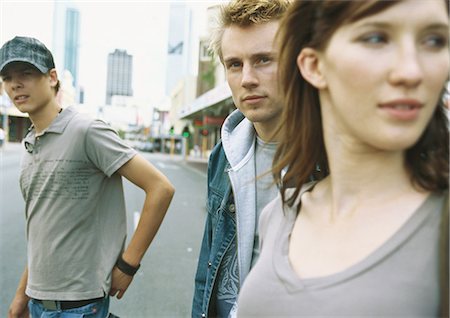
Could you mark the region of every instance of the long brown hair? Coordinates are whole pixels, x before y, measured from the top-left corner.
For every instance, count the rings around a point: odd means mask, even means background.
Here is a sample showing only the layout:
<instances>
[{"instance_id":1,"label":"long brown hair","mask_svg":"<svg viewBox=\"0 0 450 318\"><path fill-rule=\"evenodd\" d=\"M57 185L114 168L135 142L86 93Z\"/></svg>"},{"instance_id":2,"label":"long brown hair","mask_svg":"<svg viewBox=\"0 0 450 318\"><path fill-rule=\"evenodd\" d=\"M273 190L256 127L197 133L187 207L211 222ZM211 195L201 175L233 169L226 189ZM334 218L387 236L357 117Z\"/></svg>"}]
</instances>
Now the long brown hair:
<instances>
[{"instance_id":1,"label":"long brown hair","mask_svg":"<svg viewBox=\"0 0 450 318\"><path fill-rule=\"evenodd\" d=\"M328 175L328 161L322 133L322 123L318 90L304 79L297 68L296 61L298 55L303 48L308 47L320 50L324 50L335 30L340 26L380 12L399 2L378 0L362 1L339 1L333 0L313 1L297 0L291 6L281 22L277 39L280 47L279 64L280 88L285 100L281 128L282 137L274 158L273 172L275 180L280 186L283 203L292 206L297 198L302 185L312 179L320 180ZM416 144L406 151L405 166L410 174L412 183L420 189L436 192L448 189L449 169L449 139L448 122L442 98L428 126ZM287 198L284 191L289 187L295 187L293 194Z\"/></svg>"}]
</instances>

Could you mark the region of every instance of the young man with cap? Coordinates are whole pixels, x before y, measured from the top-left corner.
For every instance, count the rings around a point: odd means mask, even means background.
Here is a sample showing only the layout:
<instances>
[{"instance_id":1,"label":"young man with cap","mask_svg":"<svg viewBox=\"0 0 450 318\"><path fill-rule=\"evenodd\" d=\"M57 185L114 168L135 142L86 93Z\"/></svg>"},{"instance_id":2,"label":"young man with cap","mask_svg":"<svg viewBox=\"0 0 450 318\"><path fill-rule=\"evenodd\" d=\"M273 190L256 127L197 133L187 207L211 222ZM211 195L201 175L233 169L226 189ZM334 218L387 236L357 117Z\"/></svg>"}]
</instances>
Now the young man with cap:
<instances>
[{"instance_id":1,"label":"young man with cap","mask_svg":"<svg viewBox=\"0 0 450 318\"><path fill-rule=\"evenodd\" d=\"M108 317L109 296L122 297L131 282L148 247L160 226L175 191L167 178L120 139L114 130L102 121L89 118L70 107L62 109L56 100L59 83L51 52L38 40L26 37L16 37L4 44L0 50L0 73L7 93L18 109L29 114L32 126L24 140L25 150L21 166L20 185L24 199L27 235L27 265L9 310L9 317L26 317L29 311L32 317L54 317L55 312L64 313L71 317ZM122 176L144 190L146 195L139 224L126 249L126 216L122 180Z\"/></svg>"},{"instance_id":2,"label":"young man with cap","mask_svg":"<svg viewBox=\"0 0 450 318\"><path fill-rule=\"evenodd\" d=\"M234 315L239 291L247 275L259 256L258 219L263 207L277 195L277 188L270 172L279 136L276 134L281 117L283 105L278 91L277 74L277 48L274 40L281 17L287 9L289 4L288 0L233 0L221 8L218 28L212 39L211 47L224 66L226 78L231 90L234 103L238 109L229 115L222 126L221 134L222 138L209 157L208 178L207 217L195 282L195 292L193 302L192 317L225 317Z\"/></svg>"}]
</instances>

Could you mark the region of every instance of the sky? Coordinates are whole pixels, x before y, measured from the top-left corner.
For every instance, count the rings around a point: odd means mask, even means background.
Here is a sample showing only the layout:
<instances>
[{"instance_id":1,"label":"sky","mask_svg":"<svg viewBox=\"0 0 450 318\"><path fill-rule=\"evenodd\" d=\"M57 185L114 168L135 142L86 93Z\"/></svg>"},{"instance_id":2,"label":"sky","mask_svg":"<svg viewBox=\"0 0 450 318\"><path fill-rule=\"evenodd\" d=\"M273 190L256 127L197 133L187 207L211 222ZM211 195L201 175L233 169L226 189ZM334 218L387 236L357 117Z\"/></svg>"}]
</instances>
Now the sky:
<instances>
[{"instance_id":1,"label":"sky","mask_svg":"<svg viewBox=\"0 0 450 318\"><path fill-rule=\"evenodd\" d=\"M164 97L166 70L169 0L121 1L79 1L69 1L80 10L79 84L84 88L86 103L100 105L105 103L107 63L107 55L117 49L123 49L133 56L133 85L134 97L141 101L155 105L160 102ZM53 23L54 1L32 0L25 1L17 0L0 0L0 45L17 35L37 37L41 41L53 52ZM198 9L207 6L207 1L190 1L189 3ZM54 61L59 69L58 60Z\"/></svg>"}]
</instances>

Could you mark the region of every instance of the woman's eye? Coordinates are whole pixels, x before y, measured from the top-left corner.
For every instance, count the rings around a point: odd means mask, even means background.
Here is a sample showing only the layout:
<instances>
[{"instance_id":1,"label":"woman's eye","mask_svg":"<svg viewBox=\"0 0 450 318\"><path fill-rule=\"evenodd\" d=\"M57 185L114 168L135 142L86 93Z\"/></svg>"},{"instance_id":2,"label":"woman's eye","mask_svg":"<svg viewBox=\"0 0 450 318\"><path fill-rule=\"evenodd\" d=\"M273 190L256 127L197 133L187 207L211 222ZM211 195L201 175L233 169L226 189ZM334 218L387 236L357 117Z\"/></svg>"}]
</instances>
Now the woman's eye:
<instances>
[{"instance_id":1,"label":"woman's eye","mask_svg":"<svg viewBox=\"0 0 450 318\"><path fill-rule=\"evenodd\" d=\"M448 39L444 36L440 35L430 35L426 37L425 38L423 42L427 47L436 48L440 48L447 47L448 43Z\"/></svg>"},{"instance_id":2,"label":"woman's eye","mask_svg":"<svg viewBox=\"0 0 450 318\"><path fill-rule=\"evenodd\" d=\"M386 35L376 32L378 33L373 33L367 34L361 37L360 40L361 41L368 44L380 44L387 43L388 39Z\"/></svg>"}]
</instances>

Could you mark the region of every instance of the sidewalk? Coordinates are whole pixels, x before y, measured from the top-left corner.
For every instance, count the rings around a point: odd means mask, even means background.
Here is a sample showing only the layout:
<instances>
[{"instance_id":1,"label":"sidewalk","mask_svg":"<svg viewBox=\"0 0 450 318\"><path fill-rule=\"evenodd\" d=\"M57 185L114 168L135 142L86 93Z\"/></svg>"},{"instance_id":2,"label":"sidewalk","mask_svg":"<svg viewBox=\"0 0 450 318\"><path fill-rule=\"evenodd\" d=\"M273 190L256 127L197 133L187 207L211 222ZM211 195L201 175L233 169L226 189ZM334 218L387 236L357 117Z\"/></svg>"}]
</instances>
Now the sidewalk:
<instances>
[{"instance_id":1,"label":"sidewalk","mask_svg":"<svg viewBox=\"0 0 450 318\"><path fill-rule=\"evenodd\" d=\"M8 143L4 143L2 148L0 148L0 152L6 153L19 152L23 149L20 148L23 147L21 143L19 142L6 142Z\"/></svg>"}]
</instances>

